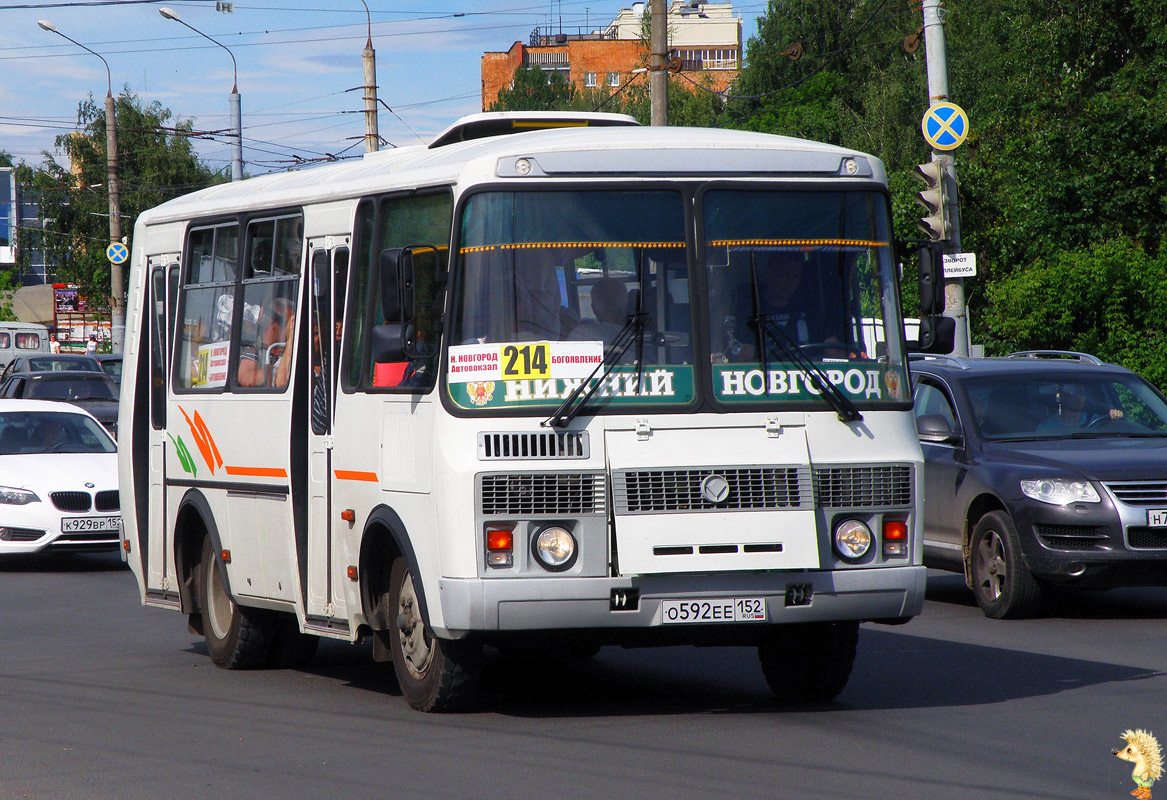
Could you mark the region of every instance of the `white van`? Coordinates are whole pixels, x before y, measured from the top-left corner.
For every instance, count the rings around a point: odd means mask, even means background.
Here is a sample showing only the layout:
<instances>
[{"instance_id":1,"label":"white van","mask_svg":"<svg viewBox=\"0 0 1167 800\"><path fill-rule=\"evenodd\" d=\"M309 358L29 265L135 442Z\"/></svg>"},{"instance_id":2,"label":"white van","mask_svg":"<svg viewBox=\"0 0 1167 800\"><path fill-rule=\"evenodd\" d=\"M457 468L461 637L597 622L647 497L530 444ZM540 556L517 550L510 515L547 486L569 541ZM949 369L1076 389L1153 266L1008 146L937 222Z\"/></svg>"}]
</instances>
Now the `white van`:
<instances>
[{"instance_id":1,"label":"white van","mask_svg":"<svg viewBox=\"0 0 1167 800\"><path fill-rule=\"evenodd\" d=\"M35 323L17 322L0 322L0 365L5 366L17 355L29 353L49 351L49 332L47 326Z\"/></svg>"}]
</instances>

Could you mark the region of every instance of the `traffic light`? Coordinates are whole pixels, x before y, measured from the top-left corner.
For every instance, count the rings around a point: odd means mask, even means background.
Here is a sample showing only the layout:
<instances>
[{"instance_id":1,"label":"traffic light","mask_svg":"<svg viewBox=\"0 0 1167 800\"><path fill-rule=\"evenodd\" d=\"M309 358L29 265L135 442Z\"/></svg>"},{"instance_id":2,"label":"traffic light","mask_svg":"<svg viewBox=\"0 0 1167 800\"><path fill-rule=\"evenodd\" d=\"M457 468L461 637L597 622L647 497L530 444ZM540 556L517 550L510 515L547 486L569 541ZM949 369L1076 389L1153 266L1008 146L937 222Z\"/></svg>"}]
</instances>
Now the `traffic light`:
<instances>
[{"instance_id":1,"label":"traffic light","mask_svg":"<svg viewBox=\"0 0 1167 800\"><path fill-rule=\"evenodd\" d=\"M919 219L918 228L931 239L939 241L948 238L949 223L948 214L948 180L946 171L942 162L934 161L929 163L918 165L913 168L914 174L926 184L927 188L916 193L917 201L926 209L927 214Z\"/></svg>"},{"instance_id":2,"label":"traffic light","mask_svg":"<svg viewBox=\"0 0 1167 800\"><path fill-rule=\"evenodd\" d=\"M920 309L922 316L941 315L945 309L944 279L943 270L943 250L941 242L923 242L918 251L918 270Z\"/></svg>"}]
</instances>

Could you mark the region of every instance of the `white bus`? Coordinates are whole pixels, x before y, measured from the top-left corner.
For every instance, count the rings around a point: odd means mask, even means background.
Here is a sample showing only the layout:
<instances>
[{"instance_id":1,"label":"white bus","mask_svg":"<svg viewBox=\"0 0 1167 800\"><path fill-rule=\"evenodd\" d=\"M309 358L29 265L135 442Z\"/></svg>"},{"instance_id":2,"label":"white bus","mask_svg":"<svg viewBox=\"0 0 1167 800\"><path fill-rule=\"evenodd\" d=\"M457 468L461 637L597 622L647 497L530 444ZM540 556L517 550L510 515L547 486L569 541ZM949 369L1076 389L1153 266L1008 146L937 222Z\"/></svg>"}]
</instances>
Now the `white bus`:
<instances>
[{"instance_id":1,"label":"white bus","mask_svg":"<svg viewBox=\"0 0 1167 800\"><path fill-rule=\"evenodd\" d=\"M581 656L605 645L739 645L757 647L767 683L783 699L821 701L838 695L851 672L860 621L903 623L921 611L925 590L920 531L921 457L913 422L884 168L869 155L796 139L722 130L642 128L627 116L485 115L463 119L431 144L368 154L362 160L214 186L142 213L135 227L121 409L120 471L125 553L146 604L185 613L219 667L304 664L320 637L373 642L373 658L389 662L407 702L421 710L453 709L473 696L485 652L557 647ZM873 318L883 327L880 353L867 352L862 325Z\"/></svg>"}]
</instances>

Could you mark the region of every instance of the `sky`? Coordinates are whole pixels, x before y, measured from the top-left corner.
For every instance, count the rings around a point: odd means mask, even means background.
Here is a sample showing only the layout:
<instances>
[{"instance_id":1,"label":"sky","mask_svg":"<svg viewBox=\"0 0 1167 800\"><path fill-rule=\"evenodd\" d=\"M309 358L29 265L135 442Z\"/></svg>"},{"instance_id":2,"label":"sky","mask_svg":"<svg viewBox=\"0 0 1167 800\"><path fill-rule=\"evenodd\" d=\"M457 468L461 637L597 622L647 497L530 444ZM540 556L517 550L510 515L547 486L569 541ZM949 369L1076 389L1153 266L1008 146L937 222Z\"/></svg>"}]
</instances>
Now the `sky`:
<instances>
[{"instance_id":1,"label":"sky","mask_svg":"<svg viewBox=\"0 0 1167 800\"><path fill-rule=\"evenodd\" d=\"M12 3L0 0L0 148L19 162L41 165L45 150L61 162L54 138L77 128L77 105L91 94L100 105L107 90L107 72L99 59L61 36L38 27L37 20L47 20L60 32L107 59L115 95L126 87L146 103L158 102L180 120L191 120L196 130L221 133L197 141L196 148L206 165L230 175L231 141L220 132L231 127L229 102L234 55L242 110L244 171L250 175L282 170L328 156L355 157L364 152L362 52L371 26L380 99L379 131L390 147L424 143L461 116L481 111L480 63L483 52L507 50L516 41L526 41L536 27L570 32L605 27L630 0L435 0L367 0L369 17L361 0L242 0L227 14L212 0L49 0ZM767 0L739 0L732 5L743 21L743 42L756 33L756 17L765 10ZM186 23L222 44L230 53L158 11L168 7Z\"/></svg>"}]
</instances>

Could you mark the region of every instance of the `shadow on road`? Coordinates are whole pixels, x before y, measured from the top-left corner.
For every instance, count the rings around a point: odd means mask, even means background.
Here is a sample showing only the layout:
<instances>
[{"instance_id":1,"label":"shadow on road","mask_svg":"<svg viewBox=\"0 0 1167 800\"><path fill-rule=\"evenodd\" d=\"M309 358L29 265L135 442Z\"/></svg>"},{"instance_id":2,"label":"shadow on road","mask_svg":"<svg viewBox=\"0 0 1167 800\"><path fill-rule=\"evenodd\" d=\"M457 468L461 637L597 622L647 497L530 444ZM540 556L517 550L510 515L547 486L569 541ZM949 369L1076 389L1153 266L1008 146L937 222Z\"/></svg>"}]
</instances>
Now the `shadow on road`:
<instances>
[{"instance_id":1,"label":"shadow on road","mask_svg":"<svg viewBox=\"0 0 1167 800\"><path fill-rule=\"evenodd\" d=\"M974 706L1044 696L1101 684L1147 679L1163 675L1157 670L937 639L908 633L903 629L866 625L861 628L859 654L848 686L834 703L811 707L781 705L774 700L762 676L755 650L748 648L710 648L676 647L629 650L605 647L596 658L583 661L547 659L511 660L486 649L481 700L470 712L537 718L627 717L680 714L809 713ZM363 691L395 695L391 664L374 664L368 643L356 646L324 640L314 661L304 672ZM202 651L201 641L191 651Z\"/></svg>"},{"instance_id":2,"label":"shadow on road","mask_svg":"<svg viewBox=\"0 0 1167 800\"><path fill-rule=\"evenodd\" d=\"M8 555L0 556L0 573L55 573L116 571L128 569L116 552L89 553L51 552L22 555Z\"/></svg>"},{"instance_id":3,"label":"shadow on road","mask_svg":"<svg viewBox=\"0 0 1167 800\"><path fill-rule=\"evenodd\" d=\"M1120 588L1107 590L1089 590L1049 587L1045 591L1041 605L1034 617L1054 619L1167 619L1167 587L1153 587ZM977 605L972 591L965 586L962 575L931 570L928 575L926 598L930 601L976 609Z\"/></svg>"}]
</instances>

